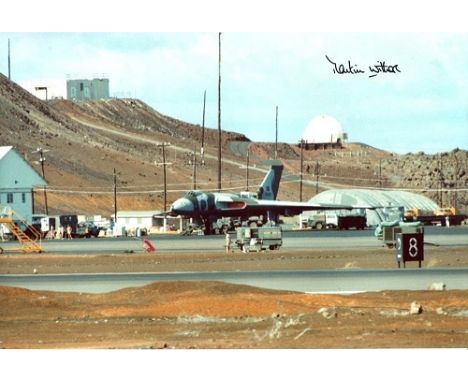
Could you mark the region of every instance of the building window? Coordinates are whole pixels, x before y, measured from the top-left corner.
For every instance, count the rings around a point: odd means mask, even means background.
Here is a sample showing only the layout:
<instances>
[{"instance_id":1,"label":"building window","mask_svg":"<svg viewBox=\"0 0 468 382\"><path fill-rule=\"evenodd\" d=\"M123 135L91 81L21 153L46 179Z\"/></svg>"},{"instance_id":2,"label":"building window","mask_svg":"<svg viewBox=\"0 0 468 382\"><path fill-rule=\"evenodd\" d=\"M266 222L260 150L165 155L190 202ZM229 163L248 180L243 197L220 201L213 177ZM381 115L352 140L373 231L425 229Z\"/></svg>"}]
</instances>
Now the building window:
<instances>
[{"instance_id":1,"label":"building window","mask_svg":"<svg viewBox=\"0 0 468 382\"><path fill-rule=\"evenodd\" d=\"M81 81L80 86L80 91L82 92L84 88L84 85Z\"/></svg>"},{"instance_id":2,"label":"building window","mask_svg":"<svg viewBox=\"0 0 468 382\"><path fill-rule=\"evenodd\" d=\"M90 98L90 90L87 86L84 90L84 97L86 98Z\"/></svg>"},{"instance_id":3,"label":"building window","mask_svg":"<svg viewBox=\"0 0 468 382\"><path fill-rule=\"evenodd\" d=\"M76 89L75 87L71 87L71 93L70 91L71 95L71 98L76 98Z\"/></svg>"},{"instance_id":4,"label":"building window","mask_svg":"<svg viewBox=\"0 0 468 382\"><path fill-rule=\"evenodd\" d=\"M7 203L13 203L13 193L9 193L11 192L7 193Z\"/></svg>"},{"instance_id":5,"label":"building window","mask_svg":"<svg viewBox=\"0 0 468 382\"><path fill-rule=\"evenodd\" d=\"M26 194L24 193L22 193L22 203L26 203Z\"/></svg>"}]
</instances>

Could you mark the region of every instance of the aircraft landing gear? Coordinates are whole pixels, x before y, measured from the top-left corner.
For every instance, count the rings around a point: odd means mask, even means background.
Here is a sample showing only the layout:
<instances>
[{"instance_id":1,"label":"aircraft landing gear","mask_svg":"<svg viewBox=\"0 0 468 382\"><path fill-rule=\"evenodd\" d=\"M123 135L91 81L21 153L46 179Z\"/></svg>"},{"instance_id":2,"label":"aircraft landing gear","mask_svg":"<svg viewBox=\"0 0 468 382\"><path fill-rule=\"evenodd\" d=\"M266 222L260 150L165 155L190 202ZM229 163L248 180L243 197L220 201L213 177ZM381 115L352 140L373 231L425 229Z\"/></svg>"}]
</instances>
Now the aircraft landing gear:
<instances>
[{"instance_id":1,"label":"aircraft landing gear","mask_svg":"<svg viewBox=\"0 0 468 382\"><path fill-rule=\"evenodd\" d=\"M204 235L209 235L213 234L212 223L209 218L207 219L202 219L203 225L203 229Z\"/></svg>"}]
</instances>

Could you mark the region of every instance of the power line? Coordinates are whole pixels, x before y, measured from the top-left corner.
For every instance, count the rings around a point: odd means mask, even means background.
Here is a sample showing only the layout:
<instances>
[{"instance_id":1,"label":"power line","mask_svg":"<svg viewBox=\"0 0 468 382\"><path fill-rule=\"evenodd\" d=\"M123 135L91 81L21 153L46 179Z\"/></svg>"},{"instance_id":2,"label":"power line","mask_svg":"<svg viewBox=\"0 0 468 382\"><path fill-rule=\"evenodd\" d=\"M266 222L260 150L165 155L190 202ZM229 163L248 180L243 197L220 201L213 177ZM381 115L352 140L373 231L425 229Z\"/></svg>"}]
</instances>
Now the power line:
<instances>
[{"instance_id":1,"label":"power line","mask_svg":"<svg viewBox=\"0 0 468 382\"><path fill-rule=\"evenodd\" d=\"M335 186L342 187L349 187L361 189L378 190L398 191L421 192L437 192L441 191L446 192L468 192L468 188L447 188L443 189L435 188L422 188L418 189L410 188L383 188L367 186L361 186L341 184L335 184ZM51 193L66 194L96 195L112 195L115 191L94 191L84 190L80 191L74 190L65 190L61 189L47 188L47 192ZM117 194L122 195L134 195L163 193L165 189L160 189L136 191L122 191L120 186ZM240 186L223 188L221 191L241 190L245 190L245 185ZM188 192L187 187L182 189L166 190L167 193L173 193ZM286 184L297 183L298 179L292 180L282 181L281 184ZM201 189L201 191L213 192L218 190L214 187L211 188ZM42 188L34 189L35 191L42 190Z\"/></svg>"}]
</instances>

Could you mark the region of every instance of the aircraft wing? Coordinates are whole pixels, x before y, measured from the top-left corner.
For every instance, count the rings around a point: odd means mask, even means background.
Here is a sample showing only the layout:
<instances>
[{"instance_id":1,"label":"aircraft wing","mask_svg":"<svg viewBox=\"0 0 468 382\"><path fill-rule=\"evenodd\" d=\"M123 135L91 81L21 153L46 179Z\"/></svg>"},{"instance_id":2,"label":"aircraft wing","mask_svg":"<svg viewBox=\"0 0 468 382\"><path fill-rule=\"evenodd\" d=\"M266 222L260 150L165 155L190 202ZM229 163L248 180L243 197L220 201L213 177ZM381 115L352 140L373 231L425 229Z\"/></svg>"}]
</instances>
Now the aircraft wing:
<instances>
[{"instance_id":1,"label":"aircraft wing","mask_svg":"<svg viewBox=\"0 0 468 382\"><path fill-rule=\"evenodd\" d=\"M292 216L301 214L304 211L309 211L313 210L318 211L335 210L371 209L374 207L368 206L360 206L336 204L315 203L305 202L266 200L261 200L253 199L247 200L218 200L216 204L217 206L216 212L212 211L212 215L229 216L248 216L259 215L267 213L272 213L276 215Z\"/></svg>"},{"instance_id":2,"label":"aircraft wing","mask_svg":"<svg viewBox=\"0 0 468 382\"><path fill-rule=\"evenodd\" d=\"M314 210L318 211L331 210L348 210L370 208L370 206L359 206L335 204L315 203L304 202L282 201L259 200L254 204L249 203L245 209L251 212L255 212L268 211L273 213L287 216L300 214L304 211L309 211Z\"/></svg>"}]
</instances>

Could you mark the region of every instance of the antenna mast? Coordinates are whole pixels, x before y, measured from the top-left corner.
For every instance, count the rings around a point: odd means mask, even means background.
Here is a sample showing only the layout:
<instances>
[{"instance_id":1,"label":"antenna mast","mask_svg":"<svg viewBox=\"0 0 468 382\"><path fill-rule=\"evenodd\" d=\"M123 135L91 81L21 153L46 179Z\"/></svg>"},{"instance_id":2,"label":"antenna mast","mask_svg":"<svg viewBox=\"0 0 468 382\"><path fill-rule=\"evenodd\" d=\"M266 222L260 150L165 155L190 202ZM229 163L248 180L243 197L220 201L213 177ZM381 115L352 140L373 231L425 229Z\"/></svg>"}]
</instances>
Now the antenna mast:
<instances>
[{"instance_id":1,"label":"antenna mast","mask_svg":"<svg viewBox=\"0 0 468 382\"><path fill-rule=\"evenodd\" d=\"M204 92L203 109L202 128L201 150L201 164L204 165L204 144L205 126L205 115L206 97L206 89Z\"/></svg>"},{"instance_id":2,"label":"antenna mast","mask_svg":"<svg viewBox=\"0 0 468 382\"><path fill-rule=\"evenodd\" d=\"M10 50L10 39L8 39L8 79L11 80L11 67Z\"/></svg>"},{"instance_id":3,"label":"antenna mast","mask_svg":"<svg viewBox=\"0 0 468 382\"><path fill-rule=\"evenodd\" d=\"M218 191L220 192L222 187L221 184L221 32L219 32L219 46L218 69Z\"/></svg>"},{"instance_id":4,"label":"antenna mast","mask_svg":"<svg viewBox=\"0 0 468 382\"><path fill-rule=\"evenodd\" d=\"M278 140L278 106L276 106L276 125L275 142L275 151L274 155L275 161L277 158Z\"/></svg>"}]
</instances>

